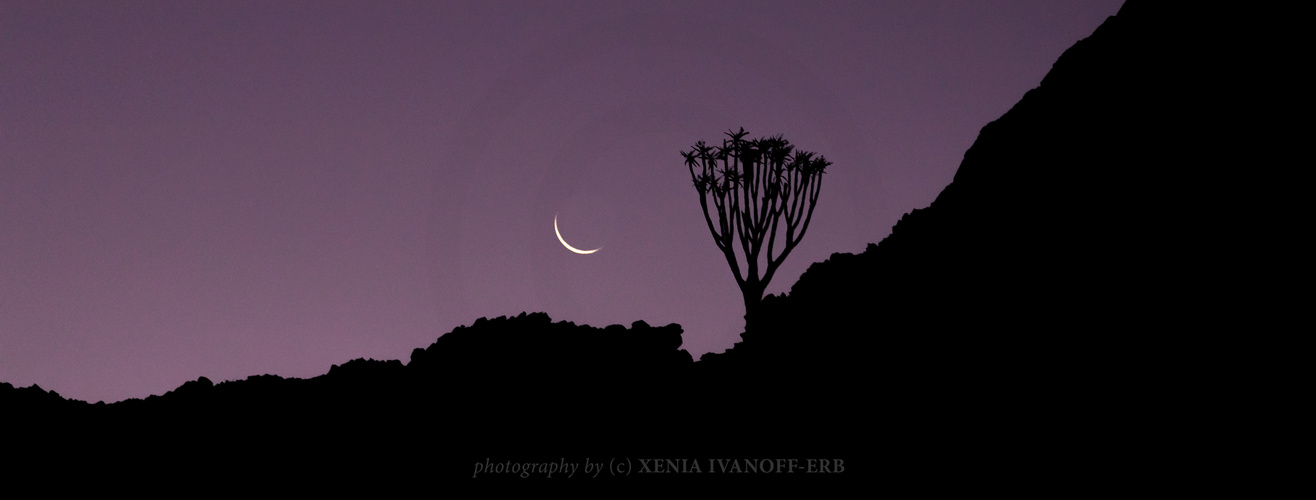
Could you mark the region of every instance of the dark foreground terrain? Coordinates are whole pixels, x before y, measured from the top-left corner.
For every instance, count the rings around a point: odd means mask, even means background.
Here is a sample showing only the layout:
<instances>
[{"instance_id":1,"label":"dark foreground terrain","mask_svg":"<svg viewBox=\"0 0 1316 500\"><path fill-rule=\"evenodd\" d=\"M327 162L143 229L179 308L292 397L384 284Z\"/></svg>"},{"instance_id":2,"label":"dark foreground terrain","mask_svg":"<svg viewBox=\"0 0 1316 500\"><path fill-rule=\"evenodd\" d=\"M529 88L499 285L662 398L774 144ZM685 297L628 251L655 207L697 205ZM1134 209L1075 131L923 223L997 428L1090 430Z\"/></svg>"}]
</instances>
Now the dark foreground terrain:
<instances>
[{"instance_id":1,"label":"dark foreground terrain","mask_svg":"<svg viewBox=\"0 0 1316 500\"><path fill-rule=\"evenodd\" d=\"M1230 35L1245 19L1224 11L1179 10L1167 3L1131 1L1092 35L1065 52L1044 80L1003 117L985 126L950 183L931 206L908 213L881 243L813 265L786 296L769 296L735 348L694 361L683 349L679 325L586 327L534 314L481 320L445 335L404 361L355 360L305 381L268 375L215 384L203 377L164 395L106 405L66 400L49 391L0 385L7 454L28 469L65 474L83 486L179 478L219 487L270 481L286 485L430 484L437 492L449 481L683 481L765 486L785 483L931 493L948 490L1124 491L1136 485L1233 485L1246 476L1236 451L1248 446L1220 423L1257 373L1252 338L1279 327L1297 301L1270 286L1294 259L1301 200L1266 194L1289 177L1278 156L1267 97L1254 92L1271 76L1254 59L1257 42ZM581 468L547 477L549 463Z\"/></svg>"}]
</instances>

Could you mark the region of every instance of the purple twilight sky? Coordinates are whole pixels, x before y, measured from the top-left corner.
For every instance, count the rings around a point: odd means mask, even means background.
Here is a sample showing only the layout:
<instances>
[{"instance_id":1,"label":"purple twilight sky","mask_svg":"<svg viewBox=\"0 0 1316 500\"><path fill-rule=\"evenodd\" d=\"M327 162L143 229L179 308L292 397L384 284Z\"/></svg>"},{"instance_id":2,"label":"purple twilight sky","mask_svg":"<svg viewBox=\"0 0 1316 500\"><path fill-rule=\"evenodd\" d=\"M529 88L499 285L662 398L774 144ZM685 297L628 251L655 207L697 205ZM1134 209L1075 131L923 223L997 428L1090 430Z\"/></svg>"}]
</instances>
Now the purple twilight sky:
<instances>
[{"instance_id":1,"label":"purple twilight sky","mask_svg":"<svg viewBox=\"0 0 1316 500\"><path fill-rule=\"evenodd\" d=\"M809 265L836 252L856 252L886 236L903 212L928 205L951 178L977 133L1039 83L1059 54L1117 12L1122 1L520 2L151 1L63 2L0 0L0 381L39 386L91 403L160 394L203 375L217 382L265 373L308 378L355 357L407 360L411 350L479 317L546 311L553 319L600 326L637 321L683 324L685 347L695 356L732 347L743 325L741 298L726 263L711 240L680 153L700 139L717 143L729 127L784 138L831 161L810 231L773 280L769 293L786 292ZM553 234L554 215L569 244L603 250L588 256L569 253Z\"/></svg>"}]
</instances>

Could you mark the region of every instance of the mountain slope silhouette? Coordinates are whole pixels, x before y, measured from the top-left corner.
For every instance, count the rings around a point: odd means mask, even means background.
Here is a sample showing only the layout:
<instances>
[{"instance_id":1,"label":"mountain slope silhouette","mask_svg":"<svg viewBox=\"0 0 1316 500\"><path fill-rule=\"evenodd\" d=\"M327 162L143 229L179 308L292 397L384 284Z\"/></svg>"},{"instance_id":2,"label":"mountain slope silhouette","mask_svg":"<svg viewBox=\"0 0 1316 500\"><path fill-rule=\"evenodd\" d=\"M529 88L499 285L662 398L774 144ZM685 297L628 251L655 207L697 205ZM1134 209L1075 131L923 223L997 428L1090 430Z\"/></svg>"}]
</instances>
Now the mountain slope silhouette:
<instances>
[{"instance_id":1,"label":"mountain slope silhouette","mask_svg":"<svg viewBox=\"0 0 1316 500\"><path fill-rule=\"evenodd\" d=\"M930 206L904 215L888 237L857 255L839 254L811 266L785 296L767 296L762 314L750 319L742 343L725 353L704 355L701 368L719 373L770 373L782 366L859 382L853 396L868 398L875 408L865 417L884 434L878 440L887 458L873 468L903 478L944 485L948 476L1017 485L1059 480L1113 484L1155 471L1162 479L1202 473L1230 462L1231 438L1221 436L1219 401L1230 399L1253 373L1242 337L1281 326L1281 304L1293 304L1261 276L1291 273L1296 254L1286 254L1299 213L1268 197L1265 185L1288 160L1262 148L1276 142L1266 98L1250 92L1267 83L1242 74L1260 43L1228 28L1244 25L1245 12L1135 0L1062 55L1042 82L1002 117L983 128L952 181ZM816 389L809 381L777 389L805 393Z\"/></svg>"},{"instance_id":2,"label":"mountain slope silhouette","mask_svg":"<svg viewBox=\"0 0 1316 500\"><path fill-rule=\"evenodd\" d=\"M1221 68L1237 62L1209 23L1165 3L1132 2L1061 56L1045 79L1006 114L983 128L952 181L930 206L905 214L888 237L857 255L839 253L812 266L785 296L768 296L735 348L694 361L682 349L679 325L596 328L551 320L541 313L475 321L414 352L408 362L355 360L307 381L265 375L216 384L203 377L162 396L101 406L67 400L49 391L0 384L0 398L31 445L32 456L116 474L121 450L145 451L147 467L180 475L229 474L275 478L304 467L345 477L471 479L475 463L500 460L673 459L672 466L716 458L828 459L845 464L843 474L754 475L666 474L626 476L625 481L668 479L762 485L792 480L921 490L1037 486L1055 481L1113 486L1179 474L1158 461L1206 450L1191 414L1230 372L1211 362L1227 333L1266 325L1257 312L1273 302L1238 262L1275 243L1268 227L1220 198L1253 203L1263 181L1235 167L1258 160L1248 151L1263 140L1247 108L1235 106Z\"/></svg>"}]
</instances>

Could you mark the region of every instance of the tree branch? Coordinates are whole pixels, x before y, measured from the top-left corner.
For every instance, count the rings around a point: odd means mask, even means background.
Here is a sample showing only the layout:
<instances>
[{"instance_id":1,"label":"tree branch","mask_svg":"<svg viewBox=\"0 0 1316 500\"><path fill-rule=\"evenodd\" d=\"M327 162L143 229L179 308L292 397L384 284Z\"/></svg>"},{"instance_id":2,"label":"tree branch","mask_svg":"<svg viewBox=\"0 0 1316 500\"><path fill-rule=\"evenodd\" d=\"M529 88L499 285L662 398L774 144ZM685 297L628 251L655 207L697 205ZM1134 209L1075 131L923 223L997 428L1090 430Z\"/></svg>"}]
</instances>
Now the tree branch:
<instances>
[{"instance_id":1,"label":"tree branch","mask_svg":"<svg viewBox=\"0 0 1316 500\"><path fill-rule=\"evenodd\" d=\"M799 151L779 136L746 141L743 127L737 132L728 131L720 147L712 147L699 140L689 152L682 152L700 199L706 225L731 268L749 309L755 297L759 298L781 264L802 239L810 224L820 191L821 175L829 162L811 152ZM783 217L785 220L784 239L779 256L774 254ZM743 272L735 252L733 239L737 239L745 259ZM717 212L718 224L713 225L712 211ZM764 256L764 266L759 265L760 256ZM708 209L712 197L713 210Z\"/></svg>"}]
</instances>

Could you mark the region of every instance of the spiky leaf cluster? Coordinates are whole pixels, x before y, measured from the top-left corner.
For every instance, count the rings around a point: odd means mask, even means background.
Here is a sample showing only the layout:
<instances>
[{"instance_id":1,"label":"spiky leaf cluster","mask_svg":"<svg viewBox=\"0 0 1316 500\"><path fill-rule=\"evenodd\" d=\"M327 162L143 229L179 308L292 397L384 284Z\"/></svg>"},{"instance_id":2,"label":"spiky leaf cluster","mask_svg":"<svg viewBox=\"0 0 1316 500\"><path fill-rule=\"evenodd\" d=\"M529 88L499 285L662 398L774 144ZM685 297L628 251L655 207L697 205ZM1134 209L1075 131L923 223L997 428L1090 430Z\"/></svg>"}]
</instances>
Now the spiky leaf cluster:
<instances>
[{"instance_id":1,"label":"spiky leaf cluster","mask_svg":"<svg viewBox=\"0 0 1316 500\"><path fill-rule=\"evenodd\" d=\"M741 289L758 288L759 295L788 253L799 243L808 227L817 201L822 175L831 162L812 152L798 150L781 136L746 140L746 131L742 128L737 132L728 131L720 146L713 146L699 140L691 149L682 153L701 202L707 224L719 248L726 256ZM739 241L747 266L747 274L742 274L733 250L734 240ZM779 229L783 221L785 225L780 253L774 257ZM766 268L760 277L759 258L766 249Z\"/></svg>"}]
</instances>

